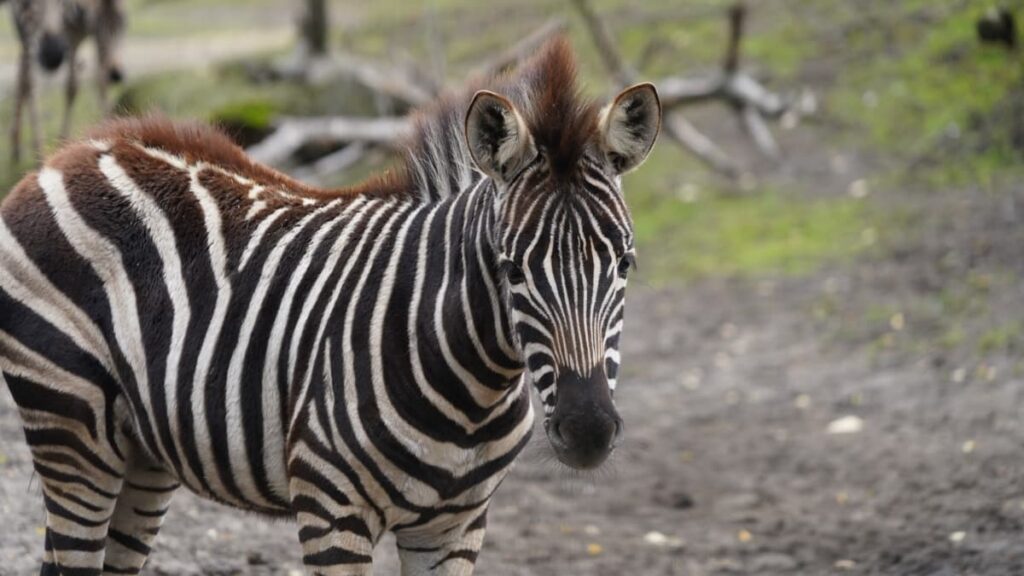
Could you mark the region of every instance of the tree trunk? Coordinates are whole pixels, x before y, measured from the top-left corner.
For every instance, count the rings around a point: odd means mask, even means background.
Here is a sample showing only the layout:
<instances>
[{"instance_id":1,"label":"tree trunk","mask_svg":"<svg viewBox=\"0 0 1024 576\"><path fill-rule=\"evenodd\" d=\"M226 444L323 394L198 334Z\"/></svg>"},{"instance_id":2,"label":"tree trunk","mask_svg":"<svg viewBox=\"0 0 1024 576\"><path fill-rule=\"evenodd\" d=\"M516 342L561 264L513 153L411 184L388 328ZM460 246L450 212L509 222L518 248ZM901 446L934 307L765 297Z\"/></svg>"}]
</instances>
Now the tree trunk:
<instances>
[{"instance_id":1,"label":"tree trunk","mask_svg":"<svg viewBox=\"0 0 1024 576\"><path fill-rule=\"evenodd\" d=\"M326 0L306 0L304 9L299 21L299 31L301 40L304 46L307 57L318 57L326 55L328 50L328 13Z\"/></svg>"}]
</instances>

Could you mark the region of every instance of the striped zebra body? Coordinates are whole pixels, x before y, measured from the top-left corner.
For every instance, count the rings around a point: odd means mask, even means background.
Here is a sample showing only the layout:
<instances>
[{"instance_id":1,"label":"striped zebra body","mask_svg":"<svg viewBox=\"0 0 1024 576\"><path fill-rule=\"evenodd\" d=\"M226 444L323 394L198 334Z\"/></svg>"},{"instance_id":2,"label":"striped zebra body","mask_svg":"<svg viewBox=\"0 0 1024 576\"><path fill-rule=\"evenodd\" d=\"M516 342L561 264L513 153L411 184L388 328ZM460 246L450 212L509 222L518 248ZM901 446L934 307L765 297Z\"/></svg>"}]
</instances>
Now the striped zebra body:
<instances>
[{"instance_id":1,"label":"striped zebra body","mask_svg":"<svg viewBox=\"0 0 1024 576\"><path fill-rule=\"evenodd\" d=\"M541 393L556 454L570 465L589 466L594 454L578 455L572 438L586 408L611 418L624 281L613 253L629 252L628 213L617 192L617 177L590 156L579 156L580 182L600 192L594 200L566 202L552 195L510 195L553 179L553 165L532 153L511 179L492 171L479 145L508 127L484 119L478 132L471 110L465 134L452 118L466 103L453 99L421 118L404 177L374 180L357 189L317 191L252 163L215 131L154 120L117 124L61 151L15 189L0 208L0 368L21 413L48 509L44 574L135 574L142 568L174 490L180 485L236 508L297 518L308 571L318 574L368 574L373 546L385 531L396 532L405 574L469 574L482 544L487 503L530 436L534 412L522 375L527 368ZM547 249L548 285L508 269ZM533 71L569 67L566 46L559 42L537 58ZM560 417L565 402L554 398L582 398L579 411ZM531 97L521 78L511 77L503 87ZM602 384L596 401L583 391L597 376ZM575 231L558 242L537 241L560 230ZM567 300L543 295L557 284ZM508 225L519 218L533 223L527 228Z\"/></svg>"}]
</instances>

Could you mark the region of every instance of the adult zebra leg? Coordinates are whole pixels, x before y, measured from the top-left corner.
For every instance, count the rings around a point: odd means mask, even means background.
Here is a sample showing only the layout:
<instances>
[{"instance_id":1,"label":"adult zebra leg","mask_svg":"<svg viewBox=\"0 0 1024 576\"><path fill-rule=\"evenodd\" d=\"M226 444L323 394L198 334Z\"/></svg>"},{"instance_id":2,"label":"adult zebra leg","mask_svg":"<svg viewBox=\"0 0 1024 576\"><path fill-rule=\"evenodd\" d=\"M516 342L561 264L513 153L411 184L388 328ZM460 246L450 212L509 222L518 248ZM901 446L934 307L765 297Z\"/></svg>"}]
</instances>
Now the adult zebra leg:
<instances>
[{"instance_id":1,"label":"adult zebra leg","mask_svg":"<svg viewBox=\"0 0 1024 576\"><path fill-rule=\"evenodd\" d=\"M180 485L176 478L160 467L138 458L129 466L122 489L117 501L107 536L106 553L103 570L103 575L134 575L140 572L148 557L174 493Z\"/></svg>"},{"instance_id":2,"label":"adult zebra leg","mask_svg":"<svg viewBox=\"0 0 1024 576\"><path fill-rule=\"evenodd\" d=\"M441 537L425 538L419 535L406 533L397 533L399 555L402 567L402 576L424 576L428 575L459 576L468 576L473 573L476 559L483 544L486 526L486 510L467 525L460 526L446 533Z\"/></svg>"}]
</instances>

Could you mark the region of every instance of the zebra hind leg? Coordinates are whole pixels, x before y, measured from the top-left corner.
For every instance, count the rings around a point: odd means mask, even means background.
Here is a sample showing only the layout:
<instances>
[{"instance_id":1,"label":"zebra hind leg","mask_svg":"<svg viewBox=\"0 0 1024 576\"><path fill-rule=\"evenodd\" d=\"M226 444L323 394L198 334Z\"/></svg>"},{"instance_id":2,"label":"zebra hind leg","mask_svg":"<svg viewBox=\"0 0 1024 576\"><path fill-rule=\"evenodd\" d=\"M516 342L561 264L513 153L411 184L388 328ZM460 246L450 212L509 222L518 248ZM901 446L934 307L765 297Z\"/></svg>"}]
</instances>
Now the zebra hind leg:
<instances>
[{"instance_id":1,"label":"zebra hind leg","mask_svg":"<svg viewBox=\"0 0 1024 576\"><path fill-rule=\"evenodd\" d=\"M149 555L174 492L180 485L176 478L162 468L143 461L135 461L130 465L110 523L106 544L106 556L102 573L113 575L132 575L139 574Z\"/></svg>"}]
</instances>

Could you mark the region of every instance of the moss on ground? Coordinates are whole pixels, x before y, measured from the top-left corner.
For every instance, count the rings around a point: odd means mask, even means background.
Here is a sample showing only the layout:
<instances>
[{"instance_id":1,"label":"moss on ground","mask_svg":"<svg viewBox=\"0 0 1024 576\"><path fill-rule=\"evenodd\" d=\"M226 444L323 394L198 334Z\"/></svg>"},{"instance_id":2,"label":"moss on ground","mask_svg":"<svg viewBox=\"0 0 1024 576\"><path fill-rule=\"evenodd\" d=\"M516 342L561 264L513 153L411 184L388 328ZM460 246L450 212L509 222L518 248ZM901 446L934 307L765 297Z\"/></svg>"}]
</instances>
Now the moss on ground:
<instances>
[{"instance_id":1,"label":"moss on ground","mask_svg":"<svg viewBox=\"0 0 1024 576\"><path fill-rule=\"evenodd\" d=\"M809 273L821 265L853 255L874 243L881 225L878 218L863 202L849 198L810 198L790 191L763 189L744 195L727 194L711 189L702 190L692 184L683 184L665 193L678 162L679 151L665 146L655 152L644 169L628 177L624 185L632 211L641 263L641 279L655 284L674 280L716 276L741 276Z\"/></svg>"}]
</instances>

